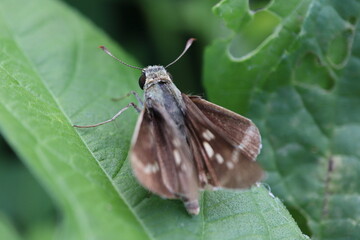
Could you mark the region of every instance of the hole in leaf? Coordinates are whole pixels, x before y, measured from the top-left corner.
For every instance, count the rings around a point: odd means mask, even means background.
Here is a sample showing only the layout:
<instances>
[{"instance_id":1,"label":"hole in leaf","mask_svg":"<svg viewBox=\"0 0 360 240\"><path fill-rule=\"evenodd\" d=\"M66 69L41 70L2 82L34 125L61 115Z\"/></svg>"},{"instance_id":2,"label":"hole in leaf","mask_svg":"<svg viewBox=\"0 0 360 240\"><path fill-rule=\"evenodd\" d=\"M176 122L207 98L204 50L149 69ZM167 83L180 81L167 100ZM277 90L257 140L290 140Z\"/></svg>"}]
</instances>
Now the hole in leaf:
<instances>
[{"instance_id":1,"label":"hole in leaf","mask_svg":"<svg viewBox=\"0 0 360 240\"><path fill-rule=\"evenodd\" d=\"M333 67L337 68L341 68L345 65L351 50L351 45L353 36L353 32L349 29L343 31L338 34L336 34L334 38L330 40L326 54L327 58Z\"/></svg>"},{"instance_id":2,"label":"hole in leaf","mask_svg":"<svg viewBox=\"0 0 360 240\"><path fill-rule=\"evenodd\" d=\"M247 24L232 41L230 44L230 53L233 57L238 58L242 57L248 54L254 50L272 34L276 28L280 21L280 19L276 16L270 12L266 11L259 11L254 14L252 21Z\"/></svg>"},{"instance_id":3,"label":"hole in leaf","mask_svg":"<svg viewBox=\"0 0 360 240\"><path fill-rule=\"evenodd\" d=\"M309 52L299 59L295 68L294 73L294 80L299 83L305 84L316 85L326 90L330 90L334 87L335 81L331 76L326 68L322 65L320 60L317 55Z\"/></svg>"},{"instance_id":4,"label":"hole in leaf","mask_svg":"<svg viewBox=\"0 0 360 240\"><path fill-rule=\"evenodd\" d=\"M270 5L271 1L272 0L249 0L249 8L254 11L258 11L265 8Z\"/></svg>"}]
</instances>

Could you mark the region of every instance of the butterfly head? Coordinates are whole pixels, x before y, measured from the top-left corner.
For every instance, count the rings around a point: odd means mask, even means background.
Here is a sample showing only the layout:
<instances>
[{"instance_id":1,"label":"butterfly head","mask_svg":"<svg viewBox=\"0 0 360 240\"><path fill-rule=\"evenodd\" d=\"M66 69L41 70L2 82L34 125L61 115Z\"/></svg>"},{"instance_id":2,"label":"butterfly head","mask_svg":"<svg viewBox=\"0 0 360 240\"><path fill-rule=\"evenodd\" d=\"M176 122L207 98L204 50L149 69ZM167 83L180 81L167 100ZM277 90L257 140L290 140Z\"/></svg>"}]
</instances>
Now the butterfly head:
<instances>
[{"instance_id":1,"label":"butterfly head","mask_svg":"<svg viewBox=\"0 0 360 240\"><path fill-rule=\"evenodd\" d=\"M172 78L170 74L166 71L166 67L167 68L176 62L182 57L192 44L195 40L194 38L190 38L187 42L185 48L181 54L173 61L167 65L165 67L156 65L152 66L149 66L145 68L142 68L128 64L114 56L105 46L101 46L98 48L101 48L104 52L112 57L118 61L122 64L132 68L137 69L142 71L142 74L139 79L139 85L141 89L146 89L152 85L156 83L163 82L172 82Z\"/></svg>"},{"instance_id":2,"label":"butterfly head","mask_svg":"<svg viewBox=\"0 0 360 240\"><path fill-rule=\"evenodd\" d=\"M162 66L155 65L153 66L149 66L143 69L141 75L139 79L139 85L141 89L147 88L156 83L161 82L172 82L172 78L169 72Z\"/></svg>"}]
</instances>

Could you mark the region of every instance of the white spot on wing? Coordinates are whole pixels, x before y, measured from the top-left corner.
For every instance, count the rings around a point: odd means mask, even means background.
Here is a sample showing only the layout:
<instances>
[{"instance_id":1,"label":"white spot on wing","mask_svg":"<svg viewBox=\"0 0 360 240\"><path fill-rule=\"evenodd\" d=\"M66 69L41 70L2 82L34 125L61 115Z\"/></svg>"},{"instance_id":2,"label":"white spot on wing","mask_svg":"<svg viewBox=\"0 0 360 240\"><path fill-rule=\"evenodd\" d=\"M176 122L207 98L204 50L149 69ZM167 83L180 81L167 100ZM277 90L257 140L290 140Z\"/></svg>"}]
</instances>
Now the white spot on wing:
<instances>
[{"instance_id":1,"label":"white spot on wing","mask_svg":"<svg viewBox=\"0 0 360 240\"><path fill-rule=\"evenodd\" d=\"M203 137L208 141L213 140L211 139L215 139L215 137L211 131L207 129L208 130L205 130L202 134Z\"/></svg>"},{"instance_id":2,"label":"white spot on wing","mask_svg":"<svg viewBox=\"0 0 360 240\"><path fill-rule=\"evenodd\" d=\"M175 147L180 147L181 144L178 138L176 138L172 140L172 144L173 143Z\"/></svg>"},{"instance_id":3,"label":"white spot on wing","mask_svg":"<svg viewBox=\"0 0 360 240\"><path fill-rule=\"evenodd\" d=\"M212 148L208 142L203 142L203 145L207 154L209 157L210 159L214 154L214 152Z\"/></svg>"},{"instance_id":4,"label":"white spot on wing","mask_svg":"<svg viewBox=\"0 0 360 240\"><path fill-rule=\"evenodd\" d=\"M180 165L181 161L181 158L178 150L174 150L173 153L176 165Z\"/></svg>"},{"instance_id":5,"label":"white spot on wing","mask_svg":"<svg viewBox=\"0 0 360 240\"><path fill-rule=\"evenodd\" d=\"M238 148L242 150L244 150L245 146L242 142L241 144L238 145Z\"/></svg>"},{"instance_id":6,"label":"white spot on wing","mask_svg":"<svg viewBox=\"0 0 360 240\"><path fill-rule=\"evenodd\" d=\"M239 150L235 148L232 154L231 159L232 162L237 163L239 160Z\"/></svg>"},{"instance_id":7,"label":"white spot on wing","mask_svg":"<svg viewBox=\"0 0 360 240\"><path fill-rule=\"evenodd\" d=\"M188 170L186 165L184 164L181 165L181 170L184 171L184 172Z\"/></svg>"},{"instance_id":8,"label":"white spot on wing","mask_svg":"<svg viewBox=\"0 0 360 240\"><path fill-rule=\"evenodd\" d=\"M151 166L149 165L147 165L147 166L143 168L144 173L146 174L150 174L152 170Z\"/></svg>"},{"instance_id":9,"label":"white spot on wing","mask_svg":"<svg viewBox=\"0 0 360 240\"><path fill-rule=\"evenodd\" d=\"M222 164L224 162L224 158L219 154L217 154L219 153L215 154L216 159L219 164Z\"/></svg>"},{"instance_id":10,"label":"white spot on wing","mask_svg":"<svg viewBox=\"0 0 360 240\"><path fill-rule=\"evenodd\" d=\"M234 166L233 162L229 161L227 161L226 164L229 169L233 169L234 167Z\"/></svg>"},{"instance_id":11,"label":"white spot on wing","mask_svg":"<svg viewBox=\"0 0 360 240\"><path fill-rule=\"evenodd\" d=\"M143 169L144 173L147 174L156 173L159 169L159 167L157 163L153 163L155 164L147 164Z\"/></svg>"},{"instance_id":12,"label":"white spot on wing","mask_svg":"<svg viewBox=\"0 0 360 240\"><path fill-rule=\"evenodd\" d=\"M239 149L246 151L251 151L249 152L253 155L257 155L253 150L252 148L249 148L249 144L251 144L251 141L254 136L258 134L256 127L253 125L252 125L248 127L245 132L244 137L241 142L238 146Z\"/></svg>"}]
</instances>

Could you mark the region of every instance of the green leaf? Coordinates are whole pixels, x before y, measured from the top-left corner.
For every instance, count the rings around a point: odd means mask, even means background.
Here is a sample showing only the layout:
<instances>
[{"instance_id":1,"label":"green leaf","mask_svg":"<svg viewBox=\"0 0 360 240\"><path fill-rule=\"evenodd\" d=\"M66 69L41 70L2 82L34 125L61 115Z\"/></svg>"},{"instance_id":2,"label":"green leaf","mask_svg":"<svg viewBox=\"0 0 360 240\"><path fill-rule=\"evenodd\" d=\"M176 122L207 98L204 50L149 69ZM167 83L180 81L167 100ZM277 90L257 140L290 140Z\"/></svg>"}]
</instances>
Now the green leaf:
<instances>
[{"instance_id":1,"label":"green leaf","mask_svg":"<svg viewBox=\"0 0 360 240\"><path fill-rule=\"evenodd\" d=\"M29 1L26 5L18 1L8 1L0 2L0 23L1 33L0 74L1 78L0 93L0 124L2 132L17 152L45 186L64 214L63 232L60 239L116 239L120 236L126 239L146 239L147 235L132 211L114 187L108 176L101 168L91 152L72 127L69 118L91 101L84 101L84 97L79 97L81 92L91 87L99 93L104 93L104 83L99 80L103 72L101 65L107 58L94 48L99 44L110 42L96 30L72 11L55 1ZM94 100L96 92L91 97L88 90L87 96ZM88 53L88 49L95 49L94 53ZM108 68L115 71L115 64ZM126 77L126 73L128 69L121 78ZM72 90L72 96L67 93ZM80 81L77 74L82 76ZM28 13L32 8L32 14Z\"/></svg>"},{"instance_id":2,"label":"green leaf","mask_svg":"<svg viewBox=\"0 0 360 240\"><path fill-rule=\"evenodd\" d=\"M56 225L47 221L42 221L44 222L38 222L34 224L32 224L30 229L26 232L26 236L25 239L28 240L45 240L54 239L55 231L53 230L57 230L56 227Z\"/></svg>"},{"instance_id":3,"label":"green leaf","mask_svg":"<svg viewBox=\"0 0 360 240\"><path fill-rule=\"evenodd\" d=\"M121 108L126 105L127 101L113 102L110 98L122 96L130 91L138 88L137 83L139 72L122 66L95 47L99 45L105 45L118 57L136 65L130 58L98 30L67 7L56 1L40 0L31 0L25 5L19 0L3 0L0 4L0 38L2 49L0 56L0 74L1 78L0 93L0 129L17 153L45 187L61 210L64 220L57 236L61 239L185 239L275 239L304 238L291 217L278 199L272 197L268 190L262 186L243 191L205 191L202 195L200 216L189 217L180 201L162 199L149 193L140 186L132 174L127 157L131 136L136 119L136 112L129 110L115 122L97 128L76 130L71 125L96 123L110 118ZM135 101L131 97L128 101Z\"/></svg>"},{"instance_id":4,"label":"green leaf","mask_svg":"<svg viewBox=\"0 0 360 240\"><path fill-rule=\"evenodd\" d=\"M233 28L233 34L226 39L216 41L206 50L204 72L205 85L211 100L252 118L260 128L262 134L264 147L259 160L268 172L268 182L274 194L284 200L304 231L316 239L356 239L360 234L359 208L360 178L360 124L360 100L359 23L360 1L350 0L345 2L326 0L296 0L286 1L274 0L265 8L253 13L253 19L243 19L235 15L223 15L223 19L229 27L237 19L243 21L237 25L244 26L238 29ZM244 33L249 24L254 32L263 31L264 26L254 23L256 14L269 15L269 22L274 22L274 16L280 20L277 26L265 37L254 46L245 45L246 51L237 51L243 47L242 43L252 42L252 37ZM237 0L221 1L214 10L226 9ZM244 8L242 12L251 11Z\"/></svg>"},{"instance_id":5,"label":"green leaf","mask_svg":"<svg viewBox=\"0 0 360 240\"><path fill-rule=\"evenodd\" d=\"M21 239L15 229L6 217L0 211L0 239L13 240L17 240Z\"/></svg>"}]
</instances>

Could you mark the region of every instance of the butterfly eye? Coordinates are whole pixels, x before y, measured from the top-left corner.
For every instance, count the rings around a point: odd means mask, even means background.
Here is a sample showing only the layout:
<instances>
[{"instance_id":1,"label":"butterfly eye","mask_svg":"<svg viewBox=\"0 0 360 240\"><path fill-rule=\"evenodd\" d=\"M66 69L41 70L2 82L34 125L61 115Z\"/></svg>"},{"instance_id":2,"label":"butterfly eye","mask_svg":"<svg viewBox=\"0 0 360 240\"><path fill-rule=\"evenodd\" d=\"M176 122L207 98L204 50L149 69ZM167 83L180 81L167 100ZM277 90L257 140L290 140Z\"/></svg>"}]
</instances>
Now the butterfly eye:
<instances>
[{"instance_id":1,"label":"butterfly eye","mask_svg":"<svg viewBox=\"0 0 360 240\"><path fill-rule=\"evenodd\" d=\"M146 77L145 73L142 73L142 74L139 79L139 85L142 90L144 86L146 81Z\"/></svg>"}]
</instances>

